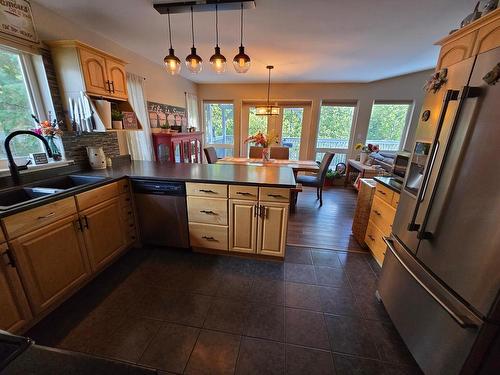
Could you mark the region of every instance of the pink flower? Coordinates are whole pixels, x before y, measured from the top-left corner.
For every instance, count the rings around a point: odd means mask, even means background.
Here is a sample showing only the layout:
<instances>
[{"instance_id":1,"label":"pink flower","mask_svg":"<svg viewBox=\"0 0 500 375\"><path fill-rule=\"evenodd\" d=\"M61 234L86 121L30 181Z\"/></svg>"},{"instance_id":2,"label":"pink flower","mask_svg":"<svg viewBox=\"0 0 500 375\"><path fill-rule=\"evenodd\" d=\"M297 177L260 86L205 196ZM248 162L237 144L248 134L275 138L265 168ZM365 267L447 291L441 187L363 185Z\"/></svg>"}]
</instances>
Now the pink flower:
<instances>
[{"instance_id":1,"label":"pink flower","mask_svg":"<svg viewBox=\"0 0 500 375\"><path fill-rule=\"evenodd\" d=\"M35 128L34 130L33 128L33 132L39 135L42 135L42 129L40 128Z\"/></svg>"}]
</instances>

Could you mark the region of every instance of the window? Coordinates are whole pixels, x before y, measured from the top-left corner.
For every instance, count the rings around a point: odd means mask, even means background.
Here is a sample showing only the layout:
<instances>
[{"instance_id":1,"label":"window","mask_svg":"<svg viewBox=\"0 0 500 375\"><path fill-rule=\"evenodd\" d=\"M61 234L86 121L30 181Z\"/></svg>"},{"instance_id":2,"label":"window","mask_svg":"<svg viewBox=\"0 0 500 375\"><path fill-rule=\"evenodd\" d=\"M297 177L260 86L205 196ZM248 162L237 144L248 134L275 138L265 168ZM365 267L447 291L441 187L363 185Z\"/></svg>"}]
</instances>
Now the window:
<instances>
[{"instance_id":1,"label":"window","mask_svg":"<svg viewBox=\"0 0 500 375\"><path fill-rule=\"evenodd\" d=\"M37 100L40 96L37 89L36 79L31 75L32 69L32 65L31 56L12 49L0 48L0 141L2 145L7 135L15 130L31 130L35 127L35 123L31 116L33 114L42 119L46 118L45 112L42 105ZM41 142L34 137L26 136L17 136L11 143L12 152L15 157L27 157L30 153L41 152L45 151ZM5 147L0 147L0 159L6 159Z\"/></svg>"},{"instance_id":2,"label":"window","mask_svg":"<svg viewBox=\"0 0 500 375\"><path fill-rule=\"evenodd\" d=\"M316 160L321 161L324 153L328 151L335 152L335 156L332 162L333 167L340 162L345 162L350 145L352 126L354 119L356 107L356 103L343 103L341 104L330 104L322 105L320 112L320 117L318 131L318 135L316 143Z\"/></svg>"},{"instance_id":3,"label":"window","mask_svg":"<svg viewBox=\"0 0 500 375\"><path fill-rule=\"evenodd\" d=\"M412 103L379 103L375 102L372 109L368 130L366 143L379 144L380 150L387 151L399 151L402 147L404 139L403 135L406 135L407 127L411 113Z\"/></svg>"},{"instance_id":4,"label":"window","mask_svg":"<svg viewBox=\"0 0 500 375\"><path fill-rule=\"evenodd\" d=\"M204 118L206 138L206 146L215 147L218 157L232 156L234 147L234 126L233 103L204 103Z\"/></svg>"},{"instance_id":5,"label":"window","mask_svg":"<svg viewBox=\"0 0 500 375\"><path fill-rule=\"evenodd\" d=\"M304 108L283 108L282 133L282 145L290 148L289 153L289 158L293 160L298 160L299 158L303 118Z\"/></svg>"}]
</instances>

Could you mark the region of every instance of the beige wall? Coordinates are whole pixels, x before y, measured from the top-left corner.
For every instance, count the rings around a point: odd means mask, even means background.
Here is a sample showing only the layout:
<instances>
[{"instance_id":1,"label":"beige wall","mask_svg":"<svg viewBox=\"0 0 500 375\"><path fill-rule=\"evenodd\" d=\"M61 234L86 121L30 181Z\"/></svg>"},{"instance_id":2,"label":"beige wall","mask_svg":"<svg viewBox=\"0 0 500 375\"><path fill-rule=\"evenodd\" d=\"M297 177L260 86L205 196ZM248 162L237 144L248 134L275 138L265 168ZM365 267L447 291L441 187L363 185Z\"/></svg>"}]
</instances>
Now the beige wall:
<instances>
[{"instance_id":1,"label":"beige wall","mask_svg":"<svg viewBox=\"0 0 500 375\"><path fill-rule=\"evenodd\" d=\"M172 105L185 107L185 103L184 92L196 93L197 89L197 85L191 81L179 76L172 76L168 75L160 64L153 62L98 34L91 30L82 27L74 22L64 18L35 2L32 2L33 12L40 40L75 39L112 54L128 62L127 71L142 76L146 79L146 92L147 100L159 102Z\"/></svg>"},{"instance_id":2,"label":"beige wall","mask_svg":"<svg viewBox=\"0 0 500 375\"><path fill-rule=\"evenodd\" d=\"M306 153L305 157L314 158L314 143L316 138L320 107L323 101L358 101L357 117L355 121L354 138L353 143L365 141L372 105L375 100L409 100L414 102L414 109L409 128L405 149L411 147L415 128L420 111L424 94L423 85L433 70L428 70L411 74L370 83L326 83L296 84L272 84L271 91L271 99L282 101L297 101L310 102L312 107L310 115L306 116L304 126L306 127L304 136L309 140L308 144L311 145ZM201 101L231 100L234 104L235 122L235 139L239 139L241 133L242 115L242 105L245 101L262 100L266 99L266 84L198 84L198 96ZM235 148L237 153L244 148L237 144Z\"/></svg>"}]
</instances>

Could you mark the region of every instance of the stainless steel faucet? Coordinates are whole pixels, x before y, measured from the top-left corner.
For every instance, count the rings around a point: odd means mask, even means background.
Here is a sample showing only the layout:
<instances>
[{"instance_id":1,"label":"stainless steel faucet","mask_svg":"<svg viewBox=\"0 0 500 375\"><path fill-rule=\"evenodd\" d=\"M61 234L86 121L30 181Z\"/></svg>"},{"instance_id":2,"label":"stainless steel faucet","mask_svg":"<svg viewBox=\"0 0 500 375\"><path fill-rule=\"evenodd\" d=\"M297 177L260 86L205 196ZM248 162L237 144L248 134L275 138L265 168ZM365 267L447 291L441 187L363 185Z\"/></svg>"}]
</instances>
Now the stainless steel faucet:
<instances>
[{"instance_id":1,"label":"stainless steel faucet","mask_svg":"<svg viewBox=\"0 0 500 375\"><path fill-rule=\"evenodd\" d=\"M20 179L19 171L23 170L27 170L29 162L26 164L21 166L17 166L14 160L10 147L10 141L16 136L21 134L30 135L34 136L42 141L46 149L47 153L49 157L53 157L53 155L47 140L40 135L32 131L24 130L19 130L11 133L5 138L4 144L9 164L9 169L12 177L15 183L18 184Z\"/></svg>"}]
</instances>

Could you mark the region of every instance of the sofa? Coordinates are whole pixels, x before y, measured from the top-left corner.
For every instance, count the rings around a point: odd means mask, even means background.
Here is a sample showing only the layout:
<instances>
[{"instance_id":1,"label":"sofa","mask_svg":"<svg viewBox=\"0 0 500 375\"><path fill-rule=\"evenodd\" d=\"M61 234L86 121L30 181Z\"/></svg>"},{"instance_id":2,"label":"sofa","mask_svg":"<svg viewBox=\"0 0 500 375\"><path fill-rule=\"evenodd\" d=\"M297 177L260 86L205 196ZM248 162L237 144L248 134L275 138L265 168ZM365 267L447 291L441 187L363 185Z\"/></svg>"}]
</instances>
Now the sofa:
<instances>
[{"instance_id":1,"label":"sofa","mask_svg":"<svg viewBox=\"0 0 500 375\"><path fill-rule=\"evenodd\" d=\"M396 152L378 151L380 152L372 152L369 156L369 160L371 161L371 165L379 165L387 172L392 172L393 167L396 155L397 155Z\"/></svg>"}]
</instances>

